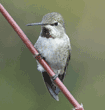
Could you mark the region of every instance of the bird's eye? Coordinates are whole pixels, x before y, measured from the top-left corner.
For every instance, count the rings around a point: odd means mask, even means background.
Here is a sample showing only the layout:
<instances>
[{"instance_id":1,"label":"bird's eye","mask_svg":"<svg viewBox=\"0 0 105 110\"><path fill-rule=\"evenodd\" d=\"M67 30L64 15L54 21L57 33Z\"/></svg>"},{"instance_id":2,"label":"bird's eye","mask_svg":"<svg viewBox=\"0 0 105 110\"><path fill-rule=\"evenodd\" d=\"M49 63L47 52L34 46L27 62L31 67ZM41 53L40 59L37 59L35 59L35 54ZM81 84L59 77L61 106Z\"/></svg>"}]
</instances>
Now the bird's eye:
<instances>
[{"instance_id":1,"label":"bird's eye","mask_svg":"<svg viewBox=\"0 0 105 110\"><path fill-rule=\"evenodd\" d=\"M50 25L53 26L57 26L58 24L58 22L55 23Z\"/></svg>"},{"instance_id":2,"label":"bird's eye","mask_svg":"<svg viewBox=\"0 0 105 110\"><path fill-rule=\"evenodd\" d=\"M58 24L58 22L54 23L55 26L59 25Z\"/></svg>"}]
</instances>

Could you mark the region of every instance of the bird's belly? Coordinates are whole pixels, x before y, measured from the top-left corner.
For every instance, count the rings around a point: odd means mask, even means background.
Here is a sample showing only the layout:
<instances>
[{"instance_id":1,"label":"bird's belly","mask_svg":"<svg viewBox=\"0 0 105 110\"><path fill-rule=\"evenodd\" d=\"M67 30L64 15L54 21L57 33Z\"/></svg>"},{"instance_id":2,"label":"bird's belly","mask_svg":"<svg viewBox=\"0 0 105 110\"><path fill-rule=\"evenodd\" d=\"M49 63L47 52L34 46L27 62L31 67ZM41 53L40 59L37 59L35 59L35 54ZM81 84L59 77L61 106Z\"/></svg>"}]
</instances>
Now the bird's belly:
<instances>
[{"instance_id":1,"label":"bird's belly","mask_svg":"<svg viewBox=\"0 0 105 110\"><path fill-rule=\"evenodd\" d=\"M45 39L44 37L42 41L42 37L40 40L39 38L35 45L35 47L39 52L42 56L43 57L44 57L46 61L53 70L54 71L55 70L59 70L63 69L66 63L68 52L66 48L65 49L65 44L63 43L64 42L59 40L59 43L57 40L47 39L46 41L46 37Z\"/></svg>"},{"instance_id":2,"label":"bird's belly","mask_svg":"<svg viewBox=\"0 0 105 110\"><path fill-rule=\"evenodd\" d=\"M61 69L63 65L61 64L65 61L62 59L62 55L60 54L63 54L58 51L57 52L57 48L56 50L52 45L51 47L45 48L40 51L41 55L45 58L46 62L52 67L50 68Z\"/></svg>"}]
</instances>

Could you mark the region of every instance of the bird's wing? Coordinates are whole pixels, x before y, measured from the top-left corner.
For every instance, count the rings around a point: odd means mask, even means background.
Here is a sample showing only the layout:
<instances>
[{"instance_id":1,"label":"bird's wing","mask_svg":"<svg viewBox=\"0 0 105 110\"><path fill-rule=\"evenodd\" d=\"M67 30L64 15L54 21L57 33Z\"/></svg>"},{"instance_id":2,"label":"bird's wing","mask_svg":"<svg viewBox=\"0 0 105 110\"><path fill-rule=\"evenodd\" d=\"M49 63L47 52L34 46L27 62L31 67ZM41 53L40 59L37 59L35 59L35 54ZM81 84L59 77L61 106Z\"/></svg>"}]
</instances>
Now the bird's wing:
<instances>
[{"instance_id":1,"label":"bird's wing","mask_svg":"<svg viewBox=\"0 0 105 110\"><path fill-rule=\"evenodd\" d=\"M43 78L47 88L50 94L55 100L59 101L59 99L58 94L60 90L53 82L47 72L42 72Z\"/></svg>"},{"instance_id":2,"label":"bird's wing","mask_svg":"<svg viewBox=\"0 0 105 110\"><path fill-rule=\"evenodd\" d=\"M65 77L67 68L71 57L71 50L68 50L68 55L66 63L64 68L64 72L65 73L61 74L58 75L59 79L63 82L64 78Z\"/></svg>"}]
</instances>

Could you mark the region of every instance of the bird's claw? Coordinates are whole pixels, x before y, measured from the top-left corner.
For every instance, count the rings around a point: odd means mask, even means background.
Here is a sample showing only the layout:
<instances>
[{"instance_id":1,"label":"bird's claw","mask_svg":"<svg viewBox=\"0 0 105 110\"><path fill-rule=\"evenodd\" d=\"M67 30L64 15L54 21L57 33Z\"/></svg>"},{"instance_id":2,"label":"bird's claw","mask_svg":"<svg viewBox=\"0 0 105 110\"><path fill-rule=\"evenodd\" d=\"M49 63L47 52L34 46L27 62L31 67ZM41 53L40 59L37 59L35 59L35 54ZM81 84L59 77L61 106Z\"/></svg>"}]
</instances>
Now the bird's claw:
<instances>
[{"instance_id":1,"label":"bird's claw","mask_svg":"<svg viewBox=\"0 0 105 110\"><path fill-rule=\"evenodd\" d=\"M54 81L58 76L58 74L56 74L50 78L53 80Z\"/></svg>"},{"instance_id":2,"label":"bird's claw","mask_svg":"<svg viewBox=\"0 0 105 110\"><path fill-rule=\"evenodd\" d=\"M58 76L60 74L60 70L59 69L56 75L55 73L55 75L51 77L52 81L54 81Z\"/></svg>"}]
</instances>

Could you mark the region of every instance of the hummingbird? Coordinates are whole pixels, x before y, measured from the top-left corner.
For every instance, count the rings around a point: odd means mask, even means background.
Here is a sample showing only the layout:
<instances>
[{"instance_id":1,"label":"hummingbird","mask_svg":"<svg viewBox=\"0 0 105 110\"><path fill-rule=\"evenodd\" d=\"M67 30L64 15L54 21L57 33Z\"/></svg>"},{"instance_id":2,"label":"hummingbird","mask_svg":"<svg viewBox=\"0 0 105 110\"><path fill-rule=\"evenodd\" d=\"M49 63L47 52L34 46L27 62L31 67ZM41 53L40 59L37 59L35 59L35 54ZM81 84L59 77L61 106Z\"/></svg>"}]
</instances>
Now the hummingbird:
<instances>
[{"instance_id":1,"label":"hummingbird","mask_svg":"<svg viewBox=\"0 0 105 110\"><path fill-rule=\"evenodd\" d=\"M59 101L59 99L58 95L60 91L59 87L54 83L54 80L58 77L63 83L63 81L65 77L68 64L70 60L71 54L71 47L70 40L67 34L66 34L64 21L62 15L56 12L51 12L53 13L49 13L43 16L42 21L38 23L33 23L27 24L27 26L31 26L40 25L41 27L41 31L39 37L34 46L37 50L41 56L49 65L54 72L56 74L52 77L50 77L46 71L38 61L37 62L37 69L41 72L46 86L48 90L51 95L55 100Z\"/></svg>"}]
</instances>

